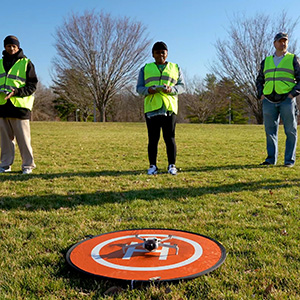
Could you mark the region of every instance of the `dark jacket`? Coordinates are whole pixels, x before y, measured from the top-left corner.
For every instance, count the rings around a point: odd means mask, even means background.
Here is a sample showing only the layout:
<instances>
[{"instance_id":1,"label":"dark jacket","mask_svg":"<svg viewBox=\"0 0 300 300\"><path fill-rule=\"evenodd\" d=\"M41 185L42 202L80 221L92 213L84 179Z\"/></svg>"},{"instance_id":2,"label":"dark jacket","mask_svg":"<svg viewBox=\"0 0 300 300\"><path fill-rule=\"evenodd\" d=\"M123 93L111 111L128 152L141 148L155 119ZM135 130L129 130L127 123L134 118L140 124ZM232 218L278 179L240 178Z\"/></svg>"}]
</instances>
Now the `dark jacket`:
<instances>
[{"instance_id":1,"label":"dark jacket","mask_svg":"<svg viewBox=\"0 0 300 300\"><path fill-rule=\"evenodd\" d=\"M296 81L296 85L294 87L289 93L285 94L277 94L274 89L271 95L267 95L267 99L273 102L279 102L283 101L287 98L288 94L292 94L294 98L300 94L300 65L298 57L295 54L293 62L294 70L294 76ZM256 85L258 94L257 95L257 96L259 100L263 94L263 90L265 82L265 79L263 71L264 69L265 60L263 60L261 64L260 70L258 76L256 80Z\"/></svg>"},{"instance_id":2,"label":"dark jacket","mask_svg":"<svg viewBox=\"0 0 300 300\"><path fill-rule=\"evenodd\" d=\"M15 89L15 95L21 97L29 96L33 94L36 90L38 81L34 66L29 60L26 72L26 82L24 87ZM0 117L5 118L5 117L10 118L26 119L30 119L31 113L29 109L15 107L10 100L7 100L6 104L0 106ZM21 48L17 53L13 55L9 55L4 49L3 54L3 66L7 74L11 68L17 61L17 60L22 58L26 58Z\"/></svg>"}]
</instances>

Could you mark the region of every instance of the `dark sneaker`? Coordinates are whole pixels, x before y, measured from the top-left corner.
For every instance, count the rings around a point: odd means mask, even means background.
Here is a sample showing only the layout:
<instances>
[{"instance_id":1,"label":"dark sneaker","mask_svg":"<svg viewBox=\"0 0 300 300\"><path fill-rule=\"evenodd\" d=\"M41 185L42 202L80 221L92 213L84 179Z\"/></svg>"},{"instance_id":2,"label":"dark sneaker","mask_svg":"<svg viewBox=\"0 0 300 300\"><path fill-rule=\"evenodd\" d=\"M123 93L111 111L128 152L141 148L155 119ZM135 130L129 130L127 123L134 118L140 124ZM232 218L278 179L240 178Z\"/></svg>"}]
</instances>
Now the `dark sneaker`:
<instances>
[{"instance_id":1,"label":"dark sneaker","mask_svg":"<svg viewBox=\"0 0 300 300\"><path fill-rule=\"evenodd\" d=\"M265 165L265 166L269 165L273 165L272 164L266 161L265 161L259 165Z\"/></svg>"},{"instance_id":2,"label":"dark sneaker","mask_svg":"<svg viewBox=\"0 0 300 300\"><path fill-rule=\"evenodd\" d=\"M0 167L0 173L4 173L9 172L11 171L11 167L5 167L7 168L3 167Z\"/></svg>"}]
</instances>

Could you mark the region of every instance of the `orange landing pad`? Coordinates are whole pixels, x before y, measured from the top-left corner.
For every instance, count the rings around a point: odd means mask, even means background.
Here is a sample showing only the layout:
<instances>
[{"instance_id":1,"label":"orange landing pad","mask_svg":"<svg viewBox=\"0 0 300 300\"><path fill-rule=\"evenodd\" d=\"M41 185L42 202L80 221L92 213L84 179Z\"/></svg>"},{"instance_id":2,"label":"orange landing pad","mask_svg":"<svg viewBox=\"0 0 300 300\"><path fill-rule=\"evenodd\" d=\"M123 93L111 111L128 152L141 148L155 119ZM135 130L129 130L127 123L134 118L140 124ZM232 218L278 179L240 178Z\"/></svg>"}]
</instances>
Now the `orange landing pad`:
<instances>
[{"instance_id":1,"label":"orange landing pad","mask_svg":"<svg viewBox=\"0 0 300 300\"><path fill-rule=\"evenodd\" d=\"M134 229L132 230L125 230L107 233L84 240L78 243L68 250L66 259L69 264L77 270L93 275L108 278L125 280L146 281L153 280L164 281L168 281L194 278L212 271L219 267L224 261L226 257L226 252L224 247L214 239L195 233L184 231L169 229ZM151 239L153 238L164 239L171 235L173 237L163 242L172 245L176 244L178 247L178 252L176 256L176 249L168 247L161 246L151 252L140 246L134 246L124 249L124 245L129 245L141 243L141 240L137 239L136 235L142 238Z\"/></svg>"}]
</instances>

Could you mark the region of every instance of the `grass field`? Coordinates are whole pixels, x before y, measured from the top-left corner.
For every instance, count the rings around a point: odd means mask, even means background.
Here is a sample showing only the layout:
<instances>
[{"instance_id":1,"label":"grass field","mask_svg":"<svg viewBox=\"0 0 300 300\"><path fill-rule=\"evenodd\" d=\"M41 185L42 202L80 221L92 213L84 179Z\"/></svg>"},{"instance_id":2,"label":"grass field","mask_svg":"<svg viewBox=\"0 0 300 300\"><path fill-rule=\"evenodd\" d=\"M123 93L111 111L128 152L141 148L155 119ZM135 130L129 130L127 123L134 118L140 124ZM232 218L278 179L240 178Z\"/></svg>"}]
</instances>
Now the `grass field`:
<instances>
[{"instance_id":1,"label":"grass field","mask_svg":"<svg viewBox=\"0 0 300 300\"><path fill-rule=\"evenodd\" d=\"M160 141L158 158L159 176L147 176L147 137L145 123L60 123L32 122L32 140L37 168L32 175L21 175L20 170L21 160L18 152L11 173L0 175L0 299L208 299L299 299L300 283L300 204L300 162L293 168L283 168L284 131L280 127L278 165L270 167L258 166L266 157L264 127L252 125L214 125L178 124L176 133L178 150L177 167L181 170L177 176L168 175L164 143ZM227 250L226 262L215 271L192 280L175 283L163 283L138 286L133 290L125 284L83 276L70 268L64 259L69 247L89 236L118 230L144 227L181 229L207 235L221 242ZM112 286L116 286L116 294L104 293Z\"/></svg>"}]
</instances>

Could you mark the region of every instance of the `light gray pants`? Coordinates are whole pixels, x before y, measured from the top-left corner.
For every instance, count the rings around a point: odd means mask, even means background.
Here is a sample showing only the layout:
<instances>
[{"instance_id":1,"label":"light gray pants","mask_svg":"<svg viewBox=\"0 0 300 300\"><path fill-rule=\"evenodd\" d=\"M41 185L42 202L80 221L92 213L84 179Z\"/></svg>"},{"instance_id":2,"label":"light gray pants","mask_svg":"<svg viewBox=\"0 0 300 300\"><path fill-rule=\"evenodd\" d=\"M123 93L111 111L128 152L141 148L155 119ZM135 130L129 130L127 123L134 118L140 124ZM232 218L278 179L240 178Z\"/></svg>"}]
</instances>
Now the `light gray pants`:
<instances>
[{"instance_id":1,"label":"light gray pants","mask_svg":"<svg viewBox=\"0 0 300 300\"><path fill-rule=\"evenodd\" d=\"M22 170L29 168L32 169L36 167L34 162L33 153L31 145L31 141L30 126L29 120L23 120L15 118L0 118L0 124L1 146L1 160L0 167L6 168L11 166L13 164L15 155L15 141L16 139L19 148L22 159Z\"/></svg>"}]
</instances>

